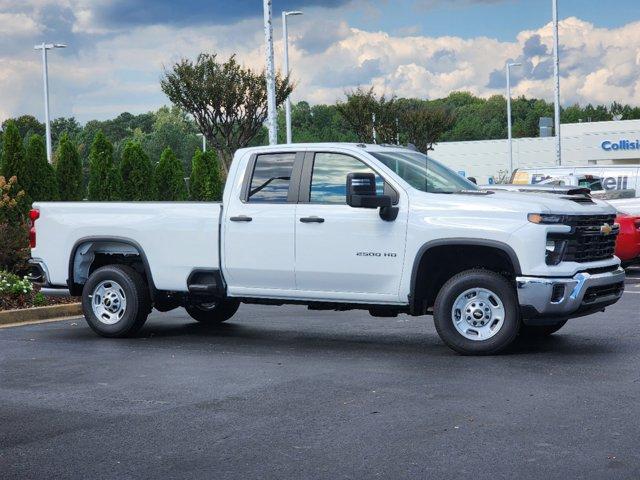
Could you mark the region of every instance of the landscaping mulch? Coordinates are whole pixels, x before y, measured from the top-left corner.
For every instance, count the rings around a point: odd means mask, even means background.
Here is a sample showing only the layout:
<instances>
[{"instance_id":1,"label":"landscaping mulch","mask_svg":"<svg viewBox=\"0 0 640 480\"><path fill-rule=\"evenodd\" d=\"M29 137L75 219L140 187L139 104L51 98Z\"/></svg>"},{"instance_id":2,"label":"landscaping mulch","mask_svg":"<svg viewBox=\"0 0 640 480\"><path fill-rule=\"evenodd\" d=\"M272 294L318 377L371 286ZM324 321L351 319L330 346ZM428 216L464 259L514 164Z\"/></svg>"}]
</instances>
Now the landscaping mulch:
<instances>
[{"instance_id":1,"label":"landscaping mulch","mask_svg":"<svg viewBox=\"0 0 640 480\"><path fill-rule=\"evenodd\" d=\"M18 295L14 294L6 294L0 295L0 311L9 310L13 310L55 305L64 304L70 304L80 302L80 297L72 297L46 296L35 288L34 291L26 294L22 294Z\"/></svg>"}]
</instances>

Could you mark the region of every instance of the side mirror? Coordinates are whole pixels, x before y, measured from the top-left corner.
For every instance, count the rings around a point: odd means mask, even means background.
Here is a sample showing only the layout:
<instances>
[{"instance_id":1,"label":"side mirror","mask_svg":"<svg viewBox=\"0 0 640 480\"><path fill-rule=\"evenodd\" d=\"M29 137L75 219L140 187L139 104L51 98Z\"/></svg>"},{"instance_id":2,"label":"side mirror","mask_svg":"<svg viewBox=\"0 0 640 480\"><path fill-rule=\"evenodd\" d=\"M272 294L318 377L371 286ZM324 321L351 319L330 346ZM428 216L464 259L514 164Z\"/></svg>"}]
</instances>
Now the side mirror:
<instances>
[{"instance_id":1,"label":"side mirror","mask_svg":"<svg viewBox=\"0 0 640 480\"><path fill-rule=\"evenodd\" d=\"M391 197L387 195L377 195L375 176L373 173L350 173L347 175L346 188L346 201L348 205L354 208L362 208L375 209L380 208L380 217L386 221L392 221L396 219L398 214L399 209L393 206Z\"/></svg>"}]
</instances>

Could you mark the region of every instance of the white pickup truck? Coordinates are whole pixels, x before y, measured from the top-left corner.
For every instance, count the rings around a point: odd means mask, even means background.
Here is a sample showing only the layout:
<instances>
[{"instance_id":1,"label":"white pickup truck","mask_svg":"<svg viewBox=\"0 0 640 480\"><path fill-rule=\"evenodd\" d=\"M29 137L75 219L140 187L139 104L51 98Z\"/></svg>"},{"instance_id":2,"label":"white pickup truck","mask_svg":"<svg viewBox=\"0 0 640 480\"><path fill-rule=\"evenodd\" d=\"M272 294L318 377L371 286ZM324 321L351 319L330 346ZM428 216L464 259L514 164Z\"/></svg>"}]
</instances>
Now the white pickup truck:
<instances>
[{"instance_id":1,"label":"white pickup truck","mask_svg":"<svg viewBox=\"0 0 640 480\"><path fill-rule=\"evenodd\" d=\"M241 303L308 305L309 309L366 309L374 316L433 315L441 340L462 354L491 354L507 348L519 335L546 335L558 330L570 319L599 311L619 300L624 290L624 272L613 252L617 233L614 208L588 197L484 191L422 153L402 148L360 144L296 144L238 150L228 176L222 203L37 203L32 212L32 261L44 285L69 289L73 295L81 295L85 317L93 330L106 337L128 336L140 329L153 307L162 312L182 306L199 322L220 323L232 317Z\"/></svg>"}]
</instances>

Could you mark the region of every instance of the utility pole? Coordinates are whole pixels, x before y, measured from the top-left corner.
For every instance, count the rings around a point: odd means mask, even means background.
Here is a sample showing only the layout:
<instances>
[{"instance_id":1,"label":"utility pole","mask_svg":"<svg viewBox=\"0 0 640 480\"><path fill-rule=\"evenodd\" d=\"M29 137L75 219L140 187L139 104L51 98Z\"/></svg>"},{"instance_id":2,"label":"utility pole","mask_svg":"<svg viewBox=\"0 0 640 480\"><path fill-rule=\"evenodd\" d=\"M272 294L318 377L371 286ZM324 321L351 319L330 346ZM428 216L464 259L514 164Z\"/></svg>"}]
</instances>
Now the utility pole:
<instances>
[{"instance_id":1,"label":"utility pole","mask_svg":"<svg viewBox=\"0 0 640 480\"><path fill-rule=\"evenodd\" d=\"M560 113L560 72L559 49L559 36L558 13L558 4L557 0L552 0L553 17L554 51L554 72L555 94L555 100L554 105L556 148L556 163L558 166L562 165L561 136Z\"/></svg>"},{"instance_id":2,"label":"utility pole","mask_svg":"<svg viewBox=\"0 0 640 480\"><path fill-rule=\"evenodd\" d=\"M268 110L268 119L267 119L269 134L269 144L274 145L278 143L277 128L276 91L274 61L273 35L272 14L272 0L263 0L264 26L266 53L266 82Z\"/></svg>"},{"instance_id":3,"label":"utility pole","mask_svg":"<svg viewBox=\"0 0 640 480\"><path fill-rule=\"evenodd\" d=\"M51 49L60 48L66 48L66 45L57 43L55 44L47 44L43 42L42 44L34 46L34 50L42 50L43 73L44 93L45 120L46 136L46 149L47 159L49 163L52 163L52 147L50 123L49 100L48 77L48 64L47 51Z\"/></svg>"},{"instance_id":4,"label":"utility pole","mask_svg":"<svg viewBox=\"0 0 640 480\"><path fill-rule=\"evenodd\" d=\"M377 134L375 125L376 123L376 116L375 112L373 113L372 114L372 127L373 143L376 144L377 144Z\"/></svg>"},{"instance_id":5,"label":"utility pole","mask_svg":"<svg viewBox=\"0 0 640 480\"><path fill-rule=\"evenodd\" d=\"M202 137L202 151L203 153L206 152L206 138L204 134L200 133L199 133L196 135Z\"/></svg>"},{"instance_id":6,"label":"utility pole","mask_svg":"<svg viewBox=\"0 0 640 480\"><path fill-rule=\"evenodd\" d=\"M290 76L288 45L288 21L287 23L288 16L293 16L302 15L302 11L283 11L282 14L283 41L284 47L284 71L287 76ZM286 136L286 143L288 144L292 143L291 109L290 97L288 95L285 101Z\"/></svg>"},{"instance_id":7,"label":"utility pole","mask_svg":"<svg viewBox=\"0 0 640 480\"><path fill-rule=\"evenodd\" d=\"M511 96L511 77L510 73L511 67L520 66L523 64L519 63L507 63L506 68L507 92L507 100L508 134L508 161L509 175L513 174L513 153L512 130L512 119Z\"/></svg>"}]
</instances>

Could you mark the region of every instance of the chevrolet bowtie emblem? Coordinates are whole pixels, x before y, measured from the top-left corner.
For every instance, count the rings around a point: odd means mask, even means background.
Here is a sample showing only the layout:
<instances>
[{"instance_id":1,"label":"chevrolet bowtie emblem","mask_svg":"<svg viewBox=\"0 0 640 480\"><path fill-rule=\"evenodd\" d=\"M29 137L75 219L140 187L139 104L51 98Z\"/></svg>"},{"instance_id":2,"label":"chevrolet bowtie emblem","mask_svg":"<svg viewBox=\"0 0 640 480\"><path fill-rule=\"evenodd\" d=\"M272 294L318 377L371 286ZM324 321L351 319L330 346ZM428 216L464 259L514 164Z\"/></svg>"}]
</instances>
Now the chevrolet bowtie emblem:
<instances>
[{"instance_id":1,"label":"chevrolet bowtie emblem","mask_svg":"<svg viewBox=\"0 0 640 480\"><path fill-rule=\"evenodd\" d=\"M613 228L612 226L608 224L605 224L600 227L600 231L603 235L607 236L609 235L613 232Z\"/></svg>"}]
</instances>

